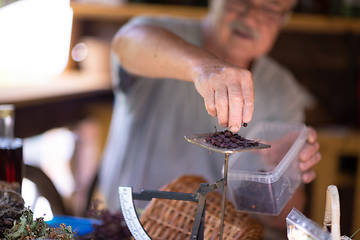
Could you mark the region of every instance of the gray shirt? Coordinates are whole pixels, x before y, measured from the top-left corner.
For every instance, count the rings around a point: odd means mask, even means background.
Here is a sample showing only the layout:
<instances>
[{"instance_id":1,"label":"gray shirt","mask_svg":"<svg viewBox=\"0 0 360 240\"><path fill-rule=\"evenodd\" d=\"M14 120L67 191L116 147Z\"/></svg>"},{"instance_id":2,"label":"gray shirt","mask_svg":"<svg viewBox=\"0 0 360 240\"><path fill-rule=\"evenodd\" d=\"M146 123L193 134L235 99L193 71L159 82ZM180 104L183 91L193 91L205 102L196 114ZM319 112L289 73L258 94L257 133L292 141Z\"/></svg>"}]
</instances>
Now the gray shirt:
<instances>
[{"instance_id":1,"label":"gray shirt","mask_svg":"<svg viewBox=\"0 0 360 240\"><path fill-rule=\"evenodd\" d=\"M125 80L127 76L119 71L120 63L113 59L113 79L115 98L114 109L108 139L104 153L101 171L99 177L99 188L106 200L107 207L111 210L119 210L118 186L131 186L136 193L143 189L156 190L178 177L186 174L201 175L211 183L222 178L221 170L224 162L224 154L213 152L187 142L184 138L185 135L201 133L214 132L214 125L218 131L225 130L219 126L216 118L209 115L205 108L203 99L196 90L193 83L172 79L146 79L140 77L133 81ZM299 122L304 120L304 110L306 102L306 95L289 71L265 55L264 57L256 60L251 69L254 81L255 97L255 106L253 118L248 127L240 130L239 135L245 135L250 128L258 122L262 120L290 122ZM175 33L194 45L202 46L202 34L200 21L167 17L153 18L141 17L128 22L124 27L139 23L145 23L163 27ZM144 203L139 205L144 207Z\"/></svg>"}]
</instances>

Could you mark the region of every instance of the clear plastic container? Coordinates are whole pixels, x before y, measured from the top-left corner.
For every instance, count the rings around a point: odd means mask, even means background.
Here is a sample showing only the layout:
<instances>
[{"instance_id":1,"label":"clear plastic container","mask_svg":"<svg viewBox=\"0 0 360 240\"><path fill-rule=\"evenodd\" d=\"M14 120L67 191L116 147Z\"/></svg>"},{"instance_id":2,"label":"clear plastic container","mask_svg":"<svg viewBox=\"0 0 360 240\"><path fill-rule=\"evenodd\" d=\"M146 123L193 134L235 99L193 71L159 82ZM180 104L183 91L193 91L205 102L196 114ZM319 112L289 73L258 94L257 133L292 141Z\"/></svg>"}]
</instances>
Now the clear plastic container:
<instances>
[{"instance_id":1,"label":"clear plastic container","mask_svg":"<svg viewBox=\"0 0 360 240\"><path fill-rule=\"evenodd\" d=\"M258 140L263 143L270 144L271 148L267 149L241 152L230 155L229 160L228 185L233 198L236 209L240 211L273 215L278 215L297 189L301 183L302 173L299 168L299 154L307 138L308 132L305 124L295 124L276 122L260 122L254 126L246 136L247 139Z\"/></svg>"}]
</instances>

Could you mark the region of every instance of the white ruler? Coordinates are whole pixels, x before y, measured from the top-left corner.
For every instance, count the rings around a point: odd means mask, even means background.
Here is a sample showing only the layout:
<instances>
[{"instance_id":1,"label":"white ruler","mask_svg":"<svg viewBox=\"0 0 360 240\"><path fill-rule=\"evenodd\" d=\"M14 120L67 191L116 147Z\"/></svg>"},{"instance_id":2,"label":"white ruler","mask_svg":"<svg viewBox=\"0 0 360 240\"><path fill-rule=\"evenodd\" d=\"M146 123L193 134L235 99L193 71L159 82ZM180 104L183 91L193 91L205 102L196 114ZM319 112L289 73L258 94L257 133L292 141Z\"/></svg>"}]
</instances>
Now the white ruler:
<instances>
[{"instance_id":1,"label":"white ruler","mask_svg":"<svg viewBox=\"0 0 360 240\"><path fill-rule=\"evenodd\" d=\"M146 232L142 226L137 215L134 205L132 194L132 188L130 187L119 187L120 204L122 213L125 221L131 233L135 240L151 240L151 239Z\"/></svg>"}]
</instances>

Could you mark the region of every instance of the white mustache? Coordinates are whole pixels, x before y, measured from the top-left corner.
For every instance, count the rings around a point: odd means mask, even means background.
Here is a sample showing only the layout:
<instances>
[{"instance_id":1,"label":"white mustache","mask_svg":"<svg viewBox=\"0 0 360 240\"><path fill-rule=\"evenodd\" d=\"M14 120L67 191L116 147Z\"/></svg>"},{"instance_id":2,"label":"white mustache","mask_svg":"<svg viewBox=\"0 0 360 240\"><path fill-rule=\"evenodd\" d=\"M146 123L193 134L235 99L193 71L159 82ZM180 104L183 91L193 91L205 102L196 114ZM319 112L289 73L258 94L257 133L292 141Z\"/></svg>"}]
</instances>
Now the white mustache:
<instances>
[{"instance_id":1,"label":"white mustache","mask_svg":"<svg viewBox=\"0 0 360 240\"><path fill-rule=\"evenodd\" d=\"M260 33L257 31L251 28L243 23L239 21L234 21L230 23L230 26L231 28L241 32L244 32L252 37L252 38L257 39L260 37Z\"/></svg>"}]
</instances>

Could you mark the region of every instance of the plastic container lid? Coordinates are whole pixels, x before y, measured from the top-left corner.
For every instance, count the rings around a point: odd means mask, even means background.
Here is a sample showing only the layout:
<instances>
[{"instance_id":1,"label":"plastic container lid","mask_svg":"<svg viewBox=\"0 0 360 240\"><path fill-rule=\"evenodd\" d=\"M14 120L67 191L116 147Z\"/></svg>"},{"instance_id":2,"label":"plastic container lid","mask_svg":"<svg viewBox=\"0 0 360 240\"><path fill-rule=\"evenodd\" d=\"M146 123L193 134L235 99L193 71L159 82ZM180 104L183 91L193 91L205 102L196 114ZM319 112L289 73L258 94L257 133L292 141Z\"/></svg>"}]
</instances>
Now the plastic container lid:
<instances>
[{"instance_id":1,"label":"plastic container lid","mask_svg":"<svg viewBox=\"0 0 360 240\"><path fill-rule=\"evenodd\" d=\"M273 170L269 171L262 172L256 171L247 171L234 169L233 167L239 159L241 157L231 158L230 156L229 163L229 167L228 180L241 180L257 182L268 183L272 183L277 181L282 175L287 168L291 163L290 159L294 159L301 149L306 141L308 133L307 129L305 124L295 124L276 122L260 122L252 129L246 137L248 139L255 140L259 140L263 142L266 142L278 139L279 138L288 133L295 132L299 132L293 144L279 163ZM245 151L238 154L247 154Z\"/></svg>"}]
</instances>

